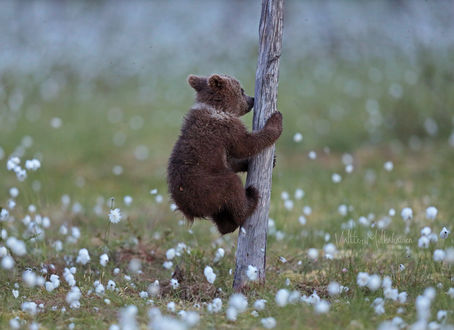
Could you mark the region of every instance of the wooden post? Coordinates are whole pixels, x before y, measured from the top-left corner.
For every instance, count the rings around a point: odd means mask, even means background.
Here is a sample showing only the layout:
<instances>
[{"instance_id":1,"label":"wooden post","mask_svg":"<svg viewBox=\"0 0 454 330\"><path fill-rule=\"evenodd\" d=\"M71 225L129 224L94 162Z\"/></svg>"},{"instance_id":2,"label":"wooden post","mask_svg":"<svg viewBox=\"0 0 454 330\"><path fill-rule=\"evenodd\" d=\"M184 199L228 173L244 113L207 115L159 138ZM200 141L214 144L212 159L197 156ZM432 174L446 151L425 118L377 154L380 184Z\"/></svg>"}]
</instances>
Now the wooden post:
<instances>
[{"instance_id":1,"label":"wooden post","mask_svg":"<svg viewBox=\"0 0 454 330\"><path fill-rule=\"evenodd\" d=\"M239 233L236 256L236 267L233 286L236 291L241 291L245 286L248 279L246 273L249 264L258 268L258 280L263 284L265 279L266 253L266 246L272 175L274 150L274 145L256 156L250 161L247 175L246 186L252 185L260 191L260 199L256 211L245 223ZM267 120L276 109L279 67L279 61L281 53L283 24L283 0L262 0L262 7L259 31L259 37L260 41L258 63L256 72L254 113L253 118L253 130L258 130L263 128Z\"/></svg>"}]
</instances>

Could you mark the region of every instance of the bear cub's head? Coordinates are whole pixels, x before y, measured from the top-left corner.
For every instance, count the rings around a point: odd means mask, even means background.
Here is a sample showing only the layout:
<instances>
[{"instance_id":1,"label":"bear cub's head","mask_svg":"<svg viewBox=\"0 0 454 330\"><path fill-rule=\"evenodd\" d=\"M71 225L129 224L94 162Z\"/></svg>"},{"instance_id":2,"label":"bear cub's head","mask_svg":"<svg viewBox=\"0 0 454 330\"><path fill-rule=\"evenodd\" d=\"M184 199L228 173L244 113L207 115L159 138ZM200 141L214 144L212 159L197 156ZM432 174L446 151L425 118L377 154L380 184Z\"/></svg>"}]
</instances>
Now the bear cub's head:
<instances>
[{"instance_id":1,"label":"bear cub's head","mask_svg":"<svg viewBox=\"0 0 454 330\"><path fill-rule=\"evenodd\" d=\"M239 117L249 112L253 108L254 102L254 98L245 94L244 91L239 82L235 79L226 75L213 74L209 77L203 77L192 75L188 76L188 83L194 88L197 93L196 98L197 102L206 104L216 109L233 115Z\"/></svg>"}]
</instances>

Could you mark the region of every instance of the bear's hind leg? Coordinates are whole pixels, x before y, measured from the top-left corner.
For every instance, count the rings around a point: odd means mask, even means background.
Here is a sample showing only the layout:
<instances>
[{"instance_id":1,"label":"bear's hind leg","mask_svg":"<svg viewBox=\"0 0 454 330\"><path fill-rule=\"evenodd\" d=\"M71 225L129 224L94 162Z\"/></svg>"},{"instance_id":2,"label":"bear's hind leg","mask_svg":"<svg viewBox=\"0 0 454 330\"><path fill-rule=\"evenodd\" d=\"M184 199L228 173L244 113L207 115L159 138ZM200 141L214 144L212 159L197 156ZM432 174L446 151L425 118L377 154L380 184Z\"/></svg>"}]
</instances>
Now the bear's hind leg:
<instances>
[{"instance_id":1,"label":"bear's hind leg","mask_svg":"<svg viewBox=\"0 0 454 330\"><path fill-rule=\"evenodd\" d=\"M233 220L232 215L228 212L224 210L216 214L212 217L220 233L223 235L234 232L238 227L238 224Z\"/></svg>"},{"instance_id":2,"label":"bear's hind leg","mask_svg":"<svg viewBox=\"0 0 454 330\"><path fill-rule=\"evenodd\" d=\"M252 186L250 186L245 189L241 185L241 191L237 191L237 194L234 194L228 202L226 206L226 209L232 216L233 221L240 227L244 222L255 210L257 206L259 198L259 194L256 188Z\"/></svg>"}]
</instances>

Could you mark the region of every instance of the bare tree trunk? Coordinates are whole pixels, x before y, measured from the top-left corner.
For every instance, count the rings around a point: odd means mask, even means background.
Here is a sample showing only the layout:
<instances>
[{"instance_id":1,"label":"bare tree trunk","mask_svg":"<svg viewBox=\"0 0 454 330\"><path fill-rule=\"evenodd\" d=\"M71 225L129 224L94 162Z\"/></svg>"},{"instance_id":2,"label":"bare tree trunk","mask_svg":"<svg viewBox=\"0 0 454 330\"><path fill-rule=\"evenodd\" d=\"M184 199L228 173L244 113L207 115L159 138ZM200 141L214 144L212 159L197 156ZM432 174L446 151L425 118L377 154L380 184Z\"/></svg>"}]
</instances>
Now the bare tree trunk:
<instances>
[{"instance_id":1,"label":"bare tree trunk","mask_svg":"<svg viewBox=\"0 0 454 330\"><path fill-rule=\"evenodd\" d=\"M272 175L273 159L275 147L273 146L265 150L253 158L249 165L246 186L252 185L259 190L261 198L255 212L245 223L239 233L236 256L236 267L233 286L236 291L242 290L248 281L246 271L249 265L257 267L259 282L264 283L265 277L266 255L266 246ZM279 59L281 54L283 23L283 0L262 0L262 8L259 31L260 44L255 86L255 100L253 122L253 130L259 130L263 128L267 120L276 109L279 67Z\"/></svg>"}]
</instances>

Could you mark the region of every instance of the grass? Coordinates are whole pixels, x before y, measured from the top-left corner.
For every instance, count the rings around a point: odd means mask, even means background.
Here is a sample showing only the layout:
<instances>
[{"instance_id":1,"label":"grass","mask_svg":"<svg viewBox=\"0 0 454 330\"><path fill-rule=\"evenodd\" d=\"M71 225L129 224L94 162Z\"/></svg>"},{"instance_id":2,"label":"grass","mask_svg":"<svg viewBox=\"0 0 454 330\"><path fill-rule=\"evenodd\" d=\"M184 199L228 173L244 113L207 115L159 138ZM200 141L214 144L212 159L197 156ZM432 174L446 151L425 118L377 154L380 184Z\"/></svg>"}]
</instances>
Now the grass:
<instances>
[{"instance_id":1,"label":"grass","mask_svg":"<svg viewBox=\"0 0 454 330\"><path fill-rule=\"evenodd\" d=\"M185 112L192 102L192 95L182 76L170 83L157 84L151 102L141 102L137 95L137 81L114 87L96 83L88 100L82 98L70 87L78 84L72 81L54 100L42 101L34 84L12 77L3 78L7 97L20 87L25 96L24 103L18 112L9 111L4 99L0 125L0 145L7 156L17 151L25 135L33 138L33 145L25 150L23 160L38 156L43 167L20 183L4 165L0 166L0 206L7 206L9 187L20 188L16 208L10 212L15 221L0 224L12 236L21 237L26 228L21 220L29 213L28 206L34 204L39 215L51 217L51 227L45 230L45 240L26 240L28 255L15 257L16 265L12 271L0 270L0 327L4 329L15 316L29 323L35 321L47 328L62 328L74 323L77 328L105 328L118 321L118 309L131 304L138 307L137 321L142 325L149 324L148 311L152 304L167 315L166 304L174 300L178 310L197 310L202 317L196 328L261 328L261 318L275 317L278 329L352 329L375 328L382 322L400 315L408 325L417 321L415 299L428 287L436 287L437 294L431 306L431 322L439 309L449 311L446 323L453 323L454 300L446 294L454 277L452 264L433 262L433 251L454 246L452 235L431 245L426 249L417 248L421 229L428 224L437 235L444 225L453 230L454 208L451 199L454 151L447 141L452 128L453 90L443 66L418 67L418 81L413 85L387 77L385 64L374 63L386 76L378 83L371 82L367 75L372 63L346 64L335 68L330 79L313 79L310 62L293 71L283 66L279 95L279 109L284 115L284 133L277 145L277 165L274 170L270 217L276 222L268 238L266 287L254 286L247 294L250 308L234 322L226 320L225 311L232 289L236 234L220 237L209 221L197 221L190 229L181 219L181 215L170 210L165 179L166 162ZM390 276L396 289L409 293L406 304L385 300L385 314L377 315L370 303L383 295L383 290L371 291L356 284L358 271ZM313 306L301 303L278 307L273 297L281 287L310 295L314 290L331 304L328 314L316 315ZM26 268L39 272L44 268L61 276L61 286L50 293L42 287L26 288L20 276ZM77 266L76 281L83 294L80 309L70 309L65 300L69 288L61 275L67 265ZM392 207L398 212L384 231L359 225L359 216L370 216L372 224L386 216ZM125 215L120 224L111 224L109 239L105 240L110 196ZM165 270L166 251L184 241L192 253L176 257L170 270ZM152 298L153 304L138 296L157 278L161 284L161 296ZM93 293L93 282L99 279L105 286L110 279L115 281L119 292L107 291L102 298ZM69 243L59 231L61 225L80 228L81 235L76 243ZM378 100L381 122L372 121L366 109L367 99ZM43 303L45 309L33 316L20 310L24 301ZM327 295L327 286L334 280L350 289L336 298ZM414 214L409 233L405 233L405 224L399 215L402 207L412 207ZM204 306L216 297L223 298L222 313L209 314ZM84 266L74 263L80 248L88 248L92 261ZM267 299L267 308L256 317L251 315L253 302L259 298ZM333 260L324 259L323 248L328 241L336 245L338 252ZM205 265L211 265L218 276L213 286L202 275ZM404 87L402 98L392 98L387 89L396 81ZM346 174L342 160L346 152L353 156L354 172ZM427 118L435 119L438 129L435 136L428 134L424 123ZM425 219L425 208L435 205L440 211L435 221ZM131 259L140 259L142 274L133 274L127 269ZM304 226L297 221L305 205L313 209ZM286 209L280 195L286 190L294 202L293 210ZM403 77L406 70L417 70L403 60L394 64ZM146 146L148 155L143 161L136 158L137 146ZM212 260L218 247L225 249L226 255L216 264ZM122 119L113 123L107 119L116 113L112 108L122 109ZM168 284L174 272L181 286L173 291ZM111 257L108 265L102 268L98 258L105 252ZM319 258L312 260L306 255L309 248L319 249ZM61 128L51 128L50 123L55 116L63 119ZM337 212L341 203L352 207L345 217ZM293 199L296 188L303 188L306 195L300 200ZM155 188L164 198L161 204L148 192ZM352 218L358 225L349 231L341 226ZM304 142L296 143L291 139L296 132L303 132ZM252 91L252 80L239 76L248 91ZM386 161L393 161L394 168L390 173L382 168ZM333 173L341 173L342 181L336 185L331 179ZM62 251L56 251L52 244L57 240L64 242ZM71 202L66 208L61 201L62 195L69 195ZM122 175L116 175L111 171L116 164L123 168ZM134 197L129 207L122 201L125 194ZM313 161L306 156L311 149L317 152L317 158ZM12 292L17 282L20 297L14 298ZM73 212L74 202L82 206L81 212ZM131 120L141 125L137 130L131 128ZM356 80L363 90L358 96ZM112 274L115 267L121 268L118 275ZM101 212L95 212L95 205L101 206ZM130 282L123 275L131 275Z\"/></svg>"}]
</instances>

